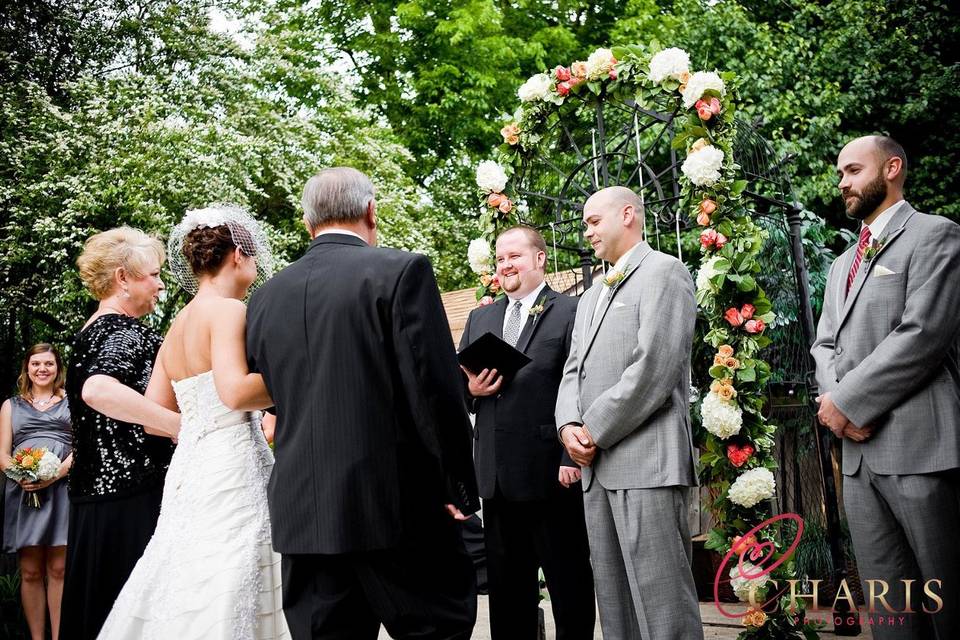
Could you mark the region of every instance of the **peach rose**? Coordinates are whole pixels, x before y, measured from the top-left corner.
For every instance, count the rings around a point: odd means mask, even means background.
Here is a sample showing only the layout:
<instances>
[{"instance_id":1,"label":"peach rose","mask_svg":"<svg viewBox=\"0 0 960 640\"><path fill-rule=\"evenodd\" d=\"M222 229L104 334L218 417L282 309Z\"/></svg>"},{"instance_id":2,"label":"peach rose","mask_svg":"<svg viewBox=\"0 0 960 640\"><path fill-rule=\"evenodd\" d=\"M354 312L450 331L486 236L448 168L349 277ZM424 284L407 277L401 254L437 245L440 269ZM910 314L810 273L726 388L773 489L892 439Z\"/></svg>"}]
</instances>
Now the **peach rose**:
<instances>
[{"instance_id":1,"label":"peach rose","mask_svg":"<svg viewBox=\"0 0 960 640\"><path fill-rule=\"evenodd\" d=\"M701 211L697 216L697 223L702 226L706 226L710 224L711 219L709 215Z\"/></svg>"},{"instance_id":2,"label":"peach rose","mask_svg":"<svg viewBox=\"0 0 960 640\"><path fill-rule=\"evenodd\" d=\"M586 78L587 74L587 70L586 63L582 61L578 61L571 64L570 69L572 76L573 76L582 80Z\"/></svg>"},{"instance_id":3,"label":"peach rose","mask_svg":"<svg viewBox=\"0 0 960 640\"><path fill-rule=\"evenodd\" d=\"M737 369L741 366L739 360L733 357L721 358L723 361L723 365L731 369ZM716 356L719 358L721 356Z\"/></svg>"},{"instance_id":4,"label":"peach rose","mask_svg":"<svg viewBox=\"0 0 960 640\"><path fill-rule=\"evenodd\" d=\"M711 216L717 208L716 202L708 198L706 198L700 202L699 207L701 212Z\"/></svg>"},{"instance_id":5,"label":"peach rose","mask_svg":"<svg viewBox=\"0 0 960 640\"><path fill-rule=\"evenodd\" d=\"M699 100L696 105L696 109L698 116L701 120L705 122L710 120L713 116L713 114L708 106L703 104L703 100Z\"/></svg>"},{"instance_id":6,"label":"peach rose","mask_svg":"<svg viewBox=\"0 0 960 640\"><path fill-rule=\"evenodd\" d=\"M721 385L720 389L716 392L719 397L725 401L730 401L735 397L736 393L734 388L728 385Z\"/></svg>"},{"instance_id":7,"label":"peach rose","mask_svg":"<svg viewBox=\"0 0 960 640\"><path fill-rule=\"evenodd\" d=\"M688 155L696 152L708 146L710 146L709 141L705 138L699 138L691 147Z\"/></svg>"},{"instance_id":8,"label":"peach rose","mask_svg":"<svg viewBox=\"0 0 960 640\"><path fill-rule=\"evenodd\" d=\"M745 552L757 543L755 535L750 535L746 537L734 536L732 543L732 548L735 554L739 555Z\"/></svg>"},{"instance_id":9,"label":"peach rose","mask_svg":"<svg viewBox=\"0 0 960 640\"><path fill-rule=\"evenodd\" d=\"M482 274L480 277L480 282L483 287L488 287L492 281L492 277L488 274Z\"/></svg>"},{"instance_id":10,"label":"peach rose","mask_svg":"<svg viewBox=\"0 0 960 640\"><path fill-rule=\"evenodd\" d=\"M729 345L723 344L718 349L718 354L725 358L733 356L735 350Z\"/></svg>"},{"instance_id":11,"label":"peach rose","mask_svg":"<svg viewBox=\"0 0 960 640\"><path fill-rule=\"evenodd\" d=\"M767 617L765 613L762 609L751 609L742 617L742 622L743 626L760 628L765 624Z\"/></svg>"},{"instance_id":12,"label":"peach rose","mask_svg":"<svg viewBox=\"0 0 960 640\"><path fill-rule=\"evenodd\" d=\"M720 381L716 380L715 380L711 383L710 387L710 391L714 393L718 393L722 385L721 385Z\"/></svg>"},{"instance_id":13,"label":"peach rose","mask_svg":"<svg viewBox=\"0 0 960 640\"><path fill-rule=\"evenodd\" d=\"M513 206L511 202L508 198L504 197L502 201L499 204L498 208L501 213L506 214L512 210Z\"/></svg>"},{"instance_id":14,"label":"peach rose","mask_svg":"<svg viewBox=\"0 0 960 640\"><path fill-rule=\"evenodd\" d=\"M732 378L724 378L720 380L721 384L727 386L732 386L733 382Z\"/></svg>"},{"instance_id":15,"label":"peach rose","mask_svg":"<svg viewBox=\"0 0 960 640\"><path fill-rule=\"evenodd\" d=\"M740 312L744 319L748 320L752 318L756 310L755 306L749 303L742 306Z\"/></svg>"},{"instance_id":16,"label":"peach rose","mask_svg":"<svg viewBox=\"0 0 960 640\"><path fill-rule=\"evenodd\" d=\"M725 312L724 317L731 326L735 327L739 327L744 323L744 319L739 311L736 308L732 307Z\"/></svg>"},{"instance_id":17,"label":"peach rose","mask_svg":"<svg viewBox=\"0 0 960 640\"><path fill-rule=\"evenodd\" d=\"M35 462L34 456L28 454L23 456L21 460L21 465L28 468L33 466Z\"/></svg>"},{"instance_id":18,"label":"peach rose","mask_svg":"<svg viewBox=\"0 0 960 640\"><path fill-rule=\"evenodd\" d=\"M715 355L714 362L714 366L725 366L725 359L718 354L719 355Z\"/></svg>"},{"instance_id":19,"label":"peach rose","mask_svg":"<svg viewBox=\"0 0 960 640\"><path fill-rule=\"evenodd\" d=\"M516 145L519 140L519 129L516 123L512 123L503 127L500 132L505 142L510 145Z\"/></svg>"},{"instance_id":20,"label":"peach rose","mask_svg":"<svg viewBox=\"0 0 960 640\"><path fill-rule=\"evenodd\" d=\"M498 193L491 193L488 197L487 202L488 206L495 208L500 206L501 202L506 198L502 194Z\"/></svg>"}]
</instances>

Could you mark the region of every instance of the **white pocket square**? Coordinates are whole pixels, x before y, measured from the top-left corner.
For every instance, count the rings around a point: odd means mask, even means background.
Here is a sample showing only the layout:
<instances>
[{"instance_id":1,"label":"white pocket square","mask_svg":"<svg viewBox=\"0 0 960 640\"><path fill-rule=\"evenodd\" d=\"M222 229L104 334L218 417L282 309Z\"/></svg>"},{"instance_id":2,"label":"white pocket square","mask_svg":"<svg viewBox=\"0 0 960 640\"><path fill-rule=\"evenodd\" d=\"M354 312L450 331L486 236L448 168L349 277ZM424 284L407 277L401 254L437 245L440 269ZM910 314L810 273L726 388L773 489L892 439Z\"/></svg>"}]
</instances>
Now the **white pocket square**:
<instances>
[{"instance_id":1,"label":"white pocket square","mask_svg":"<svg viewBox=\"0 0 960 640\"><path fill-rule=\"evenodd\" d=\"M611 304L610 307L611 309L615 309L627 306L625 304L625 303L614 300Z\"/></svg>"},{"instance_id":2,"label":"white pocket square","mask_svg":"<svg viewBox=\"0 0 960 640\"><path fill-rule=\"evenodd\" d=\"M879 277L893 275L897 273L887 268L882 265L878 265L874 268L872 273L873 277Z\"/></svg>"}]
</instances>

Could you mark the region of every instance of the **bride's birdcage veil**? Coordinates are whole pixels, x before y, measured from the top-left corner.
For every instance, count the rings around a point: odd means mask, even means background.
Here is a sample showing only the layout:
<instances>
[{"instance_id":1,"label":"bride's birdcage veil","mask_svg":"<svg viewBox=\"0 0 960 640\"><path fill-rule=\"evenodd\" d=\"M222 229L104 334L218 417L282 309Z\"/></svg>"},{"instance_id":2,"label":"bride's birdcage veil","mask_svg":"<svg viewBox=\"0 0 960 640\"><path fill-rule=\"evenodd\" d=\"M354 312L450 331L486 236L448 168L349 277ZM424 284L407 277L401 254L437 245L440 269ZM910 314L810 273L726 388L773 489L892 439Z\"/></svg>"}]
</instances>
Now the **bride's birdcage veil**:
<instances>
[{"instance_id":1,"label":"bride's birdcage veil","mask_svg":"<svg viewBox=\"0 0 960 640\"><path fill-rule=\"evenodd\" d=\"M168 265L178 283L191 295L196 294L198 287L198 278L186 256L183 246L192 232L198 229L224 227L228 229L233 243L243 254L255 258L257 276L250 288L251 292L272 275L273 257L267 237L262 226L253 216L240 206L228 203L215 203L201 209L188 210L182 220L172 229L168 242Z\"/></svg>"}]
</instances>

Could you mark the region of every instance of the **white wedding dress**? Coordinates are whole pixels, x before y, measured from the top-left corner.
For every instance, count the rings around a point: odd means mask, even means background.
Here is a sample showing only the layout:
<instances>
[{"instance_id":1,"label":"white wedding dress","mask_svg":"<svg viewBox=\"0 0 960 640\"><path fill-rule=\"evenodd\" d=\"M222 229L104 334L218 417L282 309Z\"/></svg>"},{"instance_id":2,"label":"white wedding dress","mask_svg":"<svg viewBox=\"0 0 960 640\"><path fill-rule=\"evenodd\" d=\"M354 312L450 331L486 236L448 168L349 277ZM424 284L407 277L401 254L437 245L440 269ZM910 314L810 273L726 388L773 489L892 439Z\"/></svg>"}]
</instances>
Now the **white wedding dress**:
<instances>
[{"instance_id":1,"label":"white wedding dress","mask_svg":"<svg viewBox=\"0 0 960 640\"><path fill-rule=\"evenodd\" d=\"M155 533L119 595L98 637L102 639L217 639L232 640L290 638L281 607L280 556L272 551L266 487L274 459L260 428L259 414L230 410L219 400L210 371L173 383L182 418L179 441L167 472L160 515Z\"/></svg>"}]
</instances>

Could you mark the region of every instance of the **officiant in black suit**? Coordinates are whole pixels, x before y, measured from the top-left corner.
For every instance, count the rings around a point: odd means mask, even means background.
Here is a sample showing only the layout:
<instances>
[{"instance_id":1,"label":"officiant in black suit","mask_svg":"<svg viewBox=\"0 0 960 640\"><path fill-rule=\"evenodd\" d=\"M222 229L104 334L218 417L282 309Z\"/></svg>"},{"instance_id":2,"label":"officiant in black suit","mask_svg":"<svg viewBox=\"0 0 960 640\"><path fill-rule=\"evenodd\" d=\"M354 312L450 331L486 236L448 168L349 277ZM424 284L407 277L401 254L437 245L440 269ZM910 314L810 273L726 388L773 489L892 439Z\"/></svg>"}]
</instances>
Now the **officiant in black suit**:
<instances>
[{"instance_id":1,"label":"officiant in black suit","mask_svg":"<svg viewBox=\"0 0 960 640\"><path fill-rule=\"evenodd\" d=\"M459 382L456 359L432 267L423 255L376 247L376 205L373 185L364 174L352 168L331 168L309 179L303 192L304 221L313 240L304 256L277 274L255 293L248 307L247 350L252 370L260 371L276 405L275 462L268 490L274 549L282 554L283 606L292 636L297 640L328 638L376 639L381 621L394 638L469 639L477 615L473 565L463 546L456 520L479 508L471 454L470 427Z\"/></svg>"},{"instance_id":2,"label":"officiant in black suit","mask_svg":"<svg viewBox=\"0 0 960 640\"><path fill-rule=\"evenodd\" d=\"M532 640L537 637L539 592L538 567L542 567L551 599L558 640L593 639L596 610L581 490L576 484L581 470L571 461L557 438L554 414L558 388L569 349L578 300L551 290L545 282L546 244L536 229L518 225L501 233L496 242L497 273L506 296L495 303L472 310L461 338L461 350L489 331L532 358L511 380L505 380L494 370L464 371L469 404L476 416L474 453L483 511L489 596L491 637L495 640Z\"/></svg>"}]
</instances>

